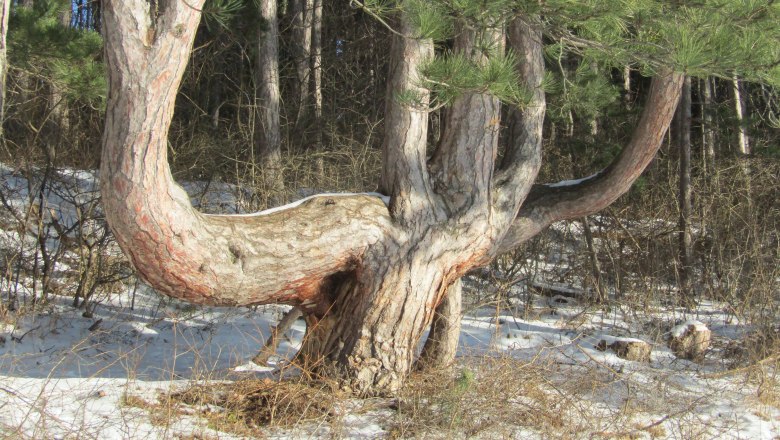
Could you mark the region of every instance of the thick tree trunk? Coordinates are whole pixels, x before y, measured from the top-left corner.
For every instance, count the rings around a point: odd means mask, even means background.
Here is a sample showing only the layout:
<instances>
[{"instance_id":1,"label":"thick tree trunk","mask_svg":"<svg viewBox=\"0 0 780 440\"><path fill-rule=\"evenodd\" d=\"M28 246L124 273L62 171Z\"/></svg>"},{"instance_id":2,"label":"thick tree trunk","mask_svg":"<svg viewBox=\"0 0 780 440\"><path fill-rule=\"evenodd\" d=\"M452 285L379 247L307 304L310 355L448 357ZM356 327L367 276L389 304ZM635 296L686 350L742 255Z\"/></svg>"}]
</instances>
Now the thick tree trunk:
<instances>
[{"instance_id":1,"label":"thick tree trunk","mask_svg":"<svg viewBox=\"0 0 780 440\"><path fill-rule=\"evenodd\" d=\"M680 268L679 273L679 285L685 299L690 299L690 284L692 265L692 242L690 226L690 219L692 208L691 170L691 77L686 77L684 82L676 116L677 140L679 156L679 190L678 199L679 205L678 238Z\"/></svg>"},{"instance_id":2,"label":"thick tree trunk","mask_svg":"<svg viewBox=\"0 0 780 440\"><path fill-rule=\"evenodd\" d=\"M0 0L0 139L3 135L3 125L5 114L4 110L6 102L6 79L8 67L7 52L7 39L8 23L10 15L11 0Z\"/></svg>"},{"instance_id":3,"label":"thick tree trunk","mask_svg":"<svg viewBox=\"0 0 780 440\"><path fill-rule=\"evenodd\" d=\"M257 112L254 137L255 146L260 157L262 187L267 195L267 205L278 205L284 201L284 185L281 160L280 109L280 100L278 54L278 26L276 0L261 0L259 4L259 13L265 25L260 27L257 38L258 49L255 67L255 83L256 93L255 108Z\"/></svg>"}]
</instances>

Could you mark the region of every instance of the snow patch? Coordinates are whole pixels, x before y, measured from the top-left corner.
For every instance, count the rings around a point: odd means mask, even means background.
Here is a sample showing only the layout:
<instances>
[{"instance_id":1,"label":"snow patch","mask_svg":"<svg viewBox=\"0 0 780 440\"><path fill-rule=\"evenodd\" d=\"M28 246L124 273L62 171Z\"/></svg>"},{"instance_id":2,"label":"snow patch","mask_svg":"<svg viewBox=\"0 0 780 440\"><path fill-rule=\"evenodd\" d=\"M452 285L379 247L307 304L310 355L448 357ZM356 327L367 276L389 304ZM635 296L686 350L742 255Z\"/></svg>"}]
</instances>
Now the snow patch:
<instances>
[{"instance_id":1,"label":"snow patch","mask_svg":"<svg viewBox=\"0 0 780 440\"><path fill-rule=\"evenodd\" d=\"M583 178L571 180L565 180L554 183L548 184L544 184L549 188L556 188L572 186L580 184L584 182L595 178L601 174L603 170L591 175Z\"/></svg>"},{"instance_id":2,"label":"snow patch","mask_svg":"<svg viewBox=\"0 0 780 440\"><path fill-rule=\"evenodd\" d=\"M253 213L245 214L235 214L230 216L247 217L264 216L272 214L297 207L306 202L312 199L320 197L335 197L358 196L362 195L380 198L386 206L389 206L390 201L390 197L376 192L367 192L365 193L322 193L306 197L297 201L280 206Z\"/></svg>"}]
</instances>

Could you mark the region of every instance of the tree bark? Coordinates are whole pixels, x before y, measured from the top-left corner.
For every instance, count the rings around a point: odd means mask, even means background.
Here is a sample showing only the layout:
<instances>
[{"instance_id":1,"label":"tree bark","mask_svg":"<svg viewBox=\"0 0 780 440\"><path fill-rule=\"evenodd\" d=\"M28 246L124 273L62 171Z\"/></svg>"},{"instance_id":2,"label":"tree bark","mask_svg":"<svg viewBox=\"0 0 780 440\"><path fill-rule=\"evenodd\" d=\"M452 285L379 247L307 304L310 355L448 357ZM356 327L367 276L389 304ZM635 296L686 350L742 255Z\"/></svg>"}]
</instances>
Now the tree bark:
<instances>
[{"instance_id":1,"label":"tree bark","mask_svg":"<svg viewBox=\"0 0 780 440\"><path fill-rule=\"evenodd\" d=\"M679 188L678 201L679 208L678 231L679 260L680 264L679 277L680 290L685 300L689 300L691 295L690 282L692 266L692 242L690 226L690 219L692 208L691 169L691 81L690 77L686 77L684 81L676 115L677 119L676 127L678 132L676 137L679 155Z\"/></svg>"},{"instance_id":2,"label":"tree bark","mask_svg":"<svg viewBox=\"0 0 780 440\"><path fill-rule=\"evenodd\" d=\"M632 93L631 72L631 65L625 65L623 71L623 101L626 109L630 110L633 106L634 98Z\"/></svg>"},{"instance_id":3,"label":"tree bark","mask_svg":"<svg viewBox=\"0 0 780 440\"><path fill-rule=\"evenodd\" d=\"M308 109L310 93L311 65L312 34L313 14L313 0L293 0L293 32L294 60L296 65L297 81L295 84L296 98L298 99L298 109L295 124L297 130L300 126Z\"/></svg>"},{"instance_id":4,"label":"tree bark","mask_svg":"<svg viewBox=\"0 0 780 440\"><path fill-rule=\"evenodd\" d=\"M681 91L684 75L679 73L663 72L653 78L646 102L639 121L633 132L630 142L607 168L594 175L577 181L548 185L535 185L522 206L514 223L499 246L497 252L505 252L528 240L555 221L580 217L592 214L606 207L627 191L653 158L660 147L671 122Z\"/></svg>"},{"instance_id":5,"label":"tree bark","mask_svg":"<svg viewBox=\"0 0 780 440\"><path fill-rule=\"evenodd\" d=\"M5 116L6 92L6 79L8 67L7 52L7 39L8 23L10 15L11 4L11 0L0 0L0 138L3 138L3 124Z\"/></svg>"},{"instance_id":6,"label":"tree bark","mask_svg":"<svg viewBox=\"0 0 780 440\"><path fill-rule=\"evenodd\" d=\"M417 368L430 370L450 367L455 359L458 346L462 315L462 289L461 280L456 280L449 288L443 300L436 309L425 344L417 361Z\"/></svg>"},{"instance_id":7,"label":"tree bark","mask_svg":"<svg viewBox=\"0 0 780 440\"><path fill-rule=\"evenodd\" d=\"M255 76L254 80L256 91L255 108L257 112L256 116L254 142L260 158L262 188L268 196L267 205L276 205L282 203L284 199L284 185L281 160L280 109L280 100L278 54L278 33L277 0L260 0L259 7L260 17L265 25L259 27L257 39L258 49L255 67Z\"/></svg>"}]
</instances>

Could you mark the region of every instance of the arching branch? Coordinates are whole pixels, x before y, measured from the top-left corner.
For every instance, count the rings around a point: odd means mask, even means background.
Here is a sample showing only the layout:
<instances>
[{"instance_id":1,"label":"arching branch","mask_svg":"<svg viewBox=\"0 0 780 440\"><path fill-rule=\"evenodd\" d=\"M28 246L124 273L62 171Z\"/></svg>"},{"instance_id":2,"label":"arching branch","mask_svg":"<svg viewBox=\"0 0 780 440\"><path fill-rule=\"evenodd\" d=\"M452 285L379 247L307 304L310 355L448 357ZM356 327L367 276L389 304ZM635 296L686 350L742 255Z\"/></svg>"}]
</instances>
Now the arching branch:
<instances>
[{"instance_id":1,"label":"arching branch","mask_svg":"<svg viewBox=\"0 0 780 440\"><path fill-rule=\"evenodd\" d=\"M506 252L531 238L555 221L580 217L594 213L606 207L627 191L651 161L660 147L675 111L684 79L684 74L665 72L653 78L647 102L629 143L610 166L595 176L568 184L535 186L523 204L512 226L498 247L499 252Z\"/></svg>"}]
</instances>

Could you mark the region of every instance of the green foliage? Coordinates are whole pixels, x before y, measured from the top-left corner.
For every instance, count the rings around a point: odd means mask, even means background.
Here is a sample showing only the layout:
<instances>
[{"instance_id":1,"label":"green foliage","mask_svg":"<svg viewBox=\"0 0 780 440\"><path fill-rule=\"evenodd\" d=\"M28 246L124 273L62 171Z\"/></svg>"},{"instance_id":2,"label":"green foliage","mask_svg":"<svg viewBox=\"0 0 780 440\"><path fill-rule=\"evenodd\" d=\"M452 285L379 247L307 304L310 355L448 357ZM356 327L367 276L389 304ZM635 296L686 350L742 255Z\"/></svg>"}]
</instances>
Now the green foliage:
<instances>
[{"instance_id":1,"label":"green foliage","mask_svg":"<svg viewBox=\"0 0 780 440\"><path fill-rule=\"evenodd\" d=\"M595 62L581 62L574 72L565 76L565 72L560 71L549 74L557 78L553 81L560 85L554 90L548 90L548 100L549 108L548 113L554 118L563 119L571 112L584 120L590 120L603 115L607 107L617 102L621 91L612 83L608 77L602 74Z\"/></svg>"},{"instance_id":2,"label":"green foliage","mask_svg":"<svg viewBox=\"0 0 780 440\"><path fill-rule=\"evenodd\" d=\"M412 25L417 31L416 38L429 38L435 40L441 40L445 39L453 33L453 21L446 8L438 3L432 3L422 0L407 0L402 7Z\"/></svg>"},{"instance_id":3,"label":"green foliage","mask_svg":"<svg viewBox=\"0 0 780 440\"><path fill-rule=\"evenodd\" d=\"M465 93L488 93L509 104L520 106L527 102L530 96L529 92L522 87L518 78L516 66L517 62L516 56L511 53L500 53L488 58L485 63L480 63L463 54L450 52L426 63L421 69L421 73L424 79L424 86L430 89L433 95L433 102L438 105L450 103L459 96Z\"/></svg>"},{"instance_id":4,"label":"green foliage","mask_svg":"<svg viewBox=\"0 0 780 440\"><path fill-rule=\"evenodd\" d=\"M231 20L248 5L246 0L209 0L205 5L203 11L203 16L205 23L209 30L213 30L217 26L227 30ZM256 6L258 1L253 0Z\"/></svg>"},{"instance_id":5,"label":"green foliage","mask_svg":"<svg viewBox=\"0 0 780 440\"><path fill-rule=\"evenodd\" d=\"M25 70L54 83L66 99L72 102L78 101L102 110L107 91L105 68L101 60L103 41L97 32L72 28L62 23L62 16L70 6L70 2L66 0L36 0L34 8L16 7L10 19L8 37L10 62L14 67Z\"/></svg>"},{"instance_id":6,"label":"green foliage","mask_svg":"<svg viewBox=\"0 0 780 440\"><path fill-rule=\"evenodd\" d=\"M645 73L651 73L660 68L669 68L695 76L712 76L730 77L737 73L746 79L777 84L780 58L780 4L770 0L703 0L695 2L672 2L648 0L614 0L602 1L580 0L553 0L544 2L543 6L533 6L530 1L520 8L543 14L546 33L565 45L567 50L597 58L600 64L610 66L633 64L639 65Z\"/></svg>"}]
</instances>

